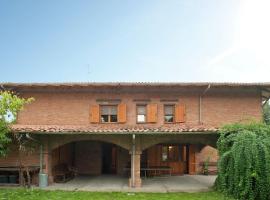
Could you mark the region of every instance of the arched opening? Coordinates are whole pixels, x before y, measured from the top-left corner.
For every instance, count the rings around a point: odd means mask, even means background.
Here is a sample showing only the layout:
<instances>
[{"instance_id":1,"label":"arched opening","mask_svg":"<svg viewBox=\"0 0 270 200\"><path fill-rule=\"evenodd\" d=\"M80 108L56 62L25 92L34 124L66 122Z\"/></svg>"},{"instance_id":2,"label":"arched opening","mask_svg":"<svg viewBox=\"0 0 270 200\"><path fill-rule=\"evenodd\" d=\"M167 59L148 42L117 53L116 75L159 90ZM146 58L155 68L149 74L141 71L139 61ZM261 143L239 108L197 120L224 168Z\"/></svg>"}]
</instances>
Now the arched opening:
<instances>
[{"instance_id":1,"label":"arched opening","mask_svg":"<svg viewBox=\"0 0 270 200\"><path fill-rule=\"evenodd\" d=\"M194 142L189 144L187 140L179 139L174 138L174 140L168 140L168 139L154 145L149 146L142 151L141 160L142 176L151 176L167 174L172 175L181 175L188 174L192 175L196 174L215 175L217 172L217 166L218 156L217 149L209 145Z\"/></svg>"},{"instance_id":2,"label":"arched opening","mask_svg":"<svg viewBox=\"0 0 270 200\"><path fill-rule=\"evenodd\" d=\"M52 150L52 175L54 179L54 182L65 182L75 177L88 177L95 176L108 175L123 176L125 166L127 166L130 161L130 157L129 152L125 149L117 145L112 143L104 142L93 140L84 140L80 141L75 141L67 143L56 148Z\"/></svg>"}]
</instances>

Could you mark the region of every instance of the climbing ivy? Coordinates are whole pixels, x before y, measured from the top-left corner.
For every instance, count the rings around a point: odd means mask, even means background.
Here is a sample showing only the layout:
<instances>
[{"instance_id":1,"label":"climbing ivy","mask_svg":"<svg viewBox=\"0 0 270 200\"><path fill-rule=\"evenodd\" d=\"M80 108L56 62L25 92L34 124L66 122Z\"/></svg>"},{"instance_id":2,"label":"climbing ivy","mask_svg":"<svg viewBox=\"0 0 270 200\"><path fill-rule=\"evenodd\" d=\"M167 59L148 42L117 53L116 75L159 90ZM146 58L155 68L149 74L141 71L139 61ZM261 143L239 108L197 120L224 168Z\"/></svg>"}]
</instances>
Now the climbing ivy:
<instances>
[{"instance_id":1,"label":"climbing ivy","mask_svg":"<svg viewBox=\"0 0 270 200\"><path fill-rule=\"evenodd\" d=\"M269 125L257 123L253 123L249 124L236 124L224 126L220 131L220 136L217 145L220 157L218 165L218 177L216 181L216 185L217 189L226 193L238 199L245 200L265 200L270 199L270 129Z\"/></svg>"}]
</instances>

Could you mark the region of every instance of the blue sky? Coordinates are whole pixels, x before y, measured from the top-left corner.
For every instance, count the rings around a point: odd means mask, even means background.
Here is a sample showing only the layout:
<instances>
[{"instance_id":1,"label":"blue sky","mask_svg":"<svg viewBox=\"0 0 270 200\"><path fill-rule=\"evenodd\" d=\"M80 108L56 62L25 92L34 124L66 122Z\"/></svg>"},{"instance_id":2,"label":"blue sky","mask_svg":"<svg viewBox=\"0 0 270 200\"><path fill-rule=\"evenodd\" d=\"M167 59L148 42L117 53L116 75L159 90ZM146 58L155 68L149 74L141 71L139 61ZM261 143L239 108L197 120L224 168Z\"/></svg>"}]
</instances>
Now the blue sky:
<instances>
[{"instance_id":1,"label":"blue sky","mask_svg":"<svg viewBox=\"0 0 270 200\"><path fill-rule=\"evenodd\" d=\"M182 82L201 81L231 81L242 82L269 81L270 67L270 30L270 14L268 14L270 7L268 0L228 0L224 1L210 0L199 1L191 0L138 0L134 1L124 0L107 1L103 0L59 0L33 1L27 0L0 0L0 82L65 82L120 81L178 81Z\"/></svg>"}]
</instances>

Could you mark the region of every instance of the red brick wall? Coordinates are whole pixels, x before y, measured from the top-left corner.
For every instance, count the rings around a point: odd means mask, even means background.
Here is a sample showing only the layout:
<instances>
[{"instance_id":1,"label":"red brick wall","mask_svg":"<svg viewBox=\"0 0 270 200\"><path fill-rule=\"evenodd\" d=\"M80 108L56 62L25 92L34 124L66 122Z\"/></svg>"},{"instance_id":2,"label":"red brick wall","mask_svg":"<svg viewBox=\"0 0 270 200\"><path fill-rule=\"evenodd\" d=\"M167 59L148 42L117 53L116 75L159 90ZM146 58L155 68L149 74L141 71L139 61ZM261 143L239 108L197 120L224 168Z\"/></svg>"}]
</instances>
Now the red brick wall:
<instances>
[{"instance_id":1,"label":"red brick wall","mask_svg":"<svg viewBox=\"0 0 270 200\"><path fill-rule=\"evenodd\" d=\"M118 147L117 148L117 173L118 175L122 175L126 173L124 170L125 167L129 167L128 166L130 163L131 157L128 151L122 148Z\"/></svg>"},{"instance_id":2,"label":"red brick wall","mask_svg":"<svg viewBox=\"0 0 270 200\"><path fill-rule=\"evenodd\" d=\"M53 167L59 164L63 164L64 163L70 165L68 166L72 166L73 156L73 145L72 143L68 143L68 144L61 146L60 147L53 150L52 153L52 167Z\"/></svg>"},{"instance_id":3,"label":"red brick wall","mask_svg":"<svg viewBox=\"0 0 270 200\"><path fill-rule=\"evenodd\" d=\"M18 151L12 146L9 153L7 157L1 157L0 160L0 166L3 167L20 166L20 160ZM35 152L29 154L25 154L21 153L21 157L22 165L29 166L29 165L34 166L39 166L39 151L35 151Z\"/></svg>"},{"instance_id":4,"label":"red brick wall","mask_svg":"<svg viewBox=\"0 0 270 200\"><path fill-rule=\"evenodd\" d=\"M102 151L101 144L100 142L88 141L81 141L75 143L75 166L78 170L79 175L80 174L97 175L101 174L102 170Z\"/></svg>"},{"instance_id":5,"label":"red brick wall","mask_svg":"<svg viewBox=\"0 0 270 200\"><path fill-rule=\"evenodd\" d=\"M35 98L34 102L26 106L24 110L19 114L18 121L19 124L43 125L86 125L99 126L96 124L91 124L89 121L89 110L91 104L97 104L96 99L121 99L123 103L127 103L127 122L122 124L112 124L106 125L102 124L103 127L108 126L117 126L136 125L136 109L134 99L151 99L151 103L158 103L158 119L157 123L147 124L147 126L154 127L158 127L164 124L163 119L163 106L164 102L161 102L160 99L178 99L179 103L186 104L186 124L198 124L199 116L199 99L198 94L193 94L191 93L183 95L166 94L100 94L78 93L28 93L23 96L31 96ZM202 99L202 120L204 124L215 125L221 125L225 123L241 121L248 119L252 119L261 120L261 99L259 93L254 91L245 94L236 92L232 94L227 92L216 94L210 93L205 95Z\"/></svg>"},{"instance_id":6,"label":"red brick wall","mask_svg":"<svg viewBox=\"0 0 270 200\"><path fill-rule=\"evenodd\" d=\"M209 163L213 163L209 165L209 171L215 171L217 170L217 166L216 167L215 162L217 165L218 160L218 153L217 149L214 148L210 146L205 146L205 147L196 152L196 173L201 174L203 169L203 168L202 164L208 160L209 158Z\"/></svg>"},{"instance_id":7,"label":"red brick wall","mask_svg":"<svg viewBox=\"0 0 270 200\"><path fill-rule=\"evenodd\" d=\"M262 116L261 103L261 99L259 95L251 95L237 94L239 95L233 94L229 94L225 96L223 95L210 95L204 98L202 102L202 119L205 124L215 125L218 124L220 125L239 121L254 120L261 120Z\"/></svg>"}]
</instances>

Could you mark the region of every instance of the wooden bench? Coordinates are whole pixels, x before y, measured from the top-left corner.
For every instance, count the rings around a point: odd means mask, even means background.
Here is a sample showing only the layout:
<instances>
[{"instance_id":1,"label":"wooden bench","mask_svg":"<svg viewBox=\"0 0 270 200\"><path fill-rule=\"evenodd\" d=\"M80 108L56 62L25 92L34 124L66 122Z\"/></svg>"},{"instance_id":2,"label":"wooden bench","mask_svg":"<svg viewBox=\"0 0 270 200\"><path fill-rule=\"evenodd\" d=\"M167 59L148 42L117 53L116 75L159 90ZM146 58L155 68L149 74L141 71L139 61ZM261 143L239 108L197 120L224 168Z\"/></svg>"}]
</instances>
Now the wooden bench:
<instances>
[{"instance_id":1,"label":"wooden bench","mask_svg":"<svg viewBox=\"0 0 270 200\"><path fill-rule=\"evenodd\" d=\"M217 162L208 162L208 174L211 175L216 175L217 173ZM205 174L204 167L205 169L205 162L200 162L199 164L202 168L202 173Z\"/></svg>"},{"instance_id":2,"label":"wooden bench","mask_svg":"<svg viewBox=\"0 0 270 200\"><path fill-rule=\"evenodd\" d=\"M75 176L77 172L76 168L68 166L67 164L63 163L57 165L53 168L54 180L57 183L63 183L68 181L73 178L75 177L73 176Z\"/></svg>"}]
</instances>

